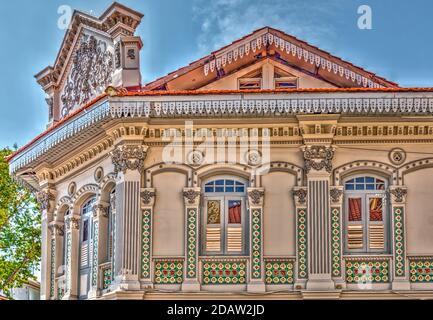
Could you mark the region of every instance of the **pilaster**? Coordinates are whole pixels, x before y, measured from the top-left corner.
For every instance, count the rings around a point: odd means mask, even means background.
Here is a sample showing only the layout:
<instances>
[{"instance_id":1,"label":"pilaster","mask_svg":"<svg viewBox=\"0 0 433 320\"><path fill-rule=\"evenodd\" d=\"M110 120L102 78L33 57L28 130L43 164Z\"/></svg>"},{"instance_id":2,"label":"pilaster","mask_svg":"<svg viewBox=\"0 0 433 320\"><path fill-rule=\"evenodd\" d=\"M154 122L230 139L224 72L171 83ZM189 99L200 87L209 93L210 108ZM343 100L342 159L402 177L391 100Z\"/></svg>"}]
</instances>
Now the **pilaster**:
<instances>
[{"instance_id":1,"label":"pilaster","mask_svg":"<svg viewBox=\"0 0 433 320\"><path fill-rule=\"evenodd\" d=\"M49 225L51 236L51 254L50 277L50 299L53 300L57 299L58 286L58 282L56 280L58 274L59 276L61 269L65 267L61 265L63 260L63 240L65 231L63 222L56 221L52 221ZM64 272L64 270L61 271Z\"/></svg>"},{"instance_id":2,"label":"pilaster","mask_svg":"<svg viewBox=\"0 0 433 320\"><path fill-rule=\"evenodd\" d=\"M55 190L46 187L36 194L36 198L42 211L41 229L41 237L42 241L41 250L41 255L42 259L41 266L41 300L46 300L50 299L53 288L52 269L52 265L53 253L55 253L55 244L52 240L52 230L50 230L49 225L53 220L53 216L55 196Z\"/></svg>"},{"instance_id":3,"label":"pilaster","mask_svg":"<svg viewBox=\"0 0 433 320\"><path fill-rule=\"evenodd\" d=\"M200 198L201 188L184 188L183 192L185 211L185 257L184 280L182 284L182 291L200 291L199 273L198 268L199 244L198 238L199 226Z\"/></svg>"},{"instance_id":4,"label":"pilaster","mask_svg":"<svg viewBox=\"0 0 433 320\"><path fill-rule=\"evenodd\" d=\"M336 289L344 289L346 286L343 273L344 272L343 261L342 254L343 256L343 237L342 233L343 217L343 200L344 188L341 186L330 186L331 218L331 243L332 277L334 281Z\"/></svg>"},{"instance_id":5,"label":"pilaster","mask_svg":"<svg viewBox=\"0 0 433 320\"><path fill-rule=\"evenodd\" d=\"M114 278L113 289L128 290L140 290L140 264L141 248L140 250L141 218L142 217L140 200L141 184L141 177L144 167L144 161L146 157L148 148L147 146L143 146L141 140L123 141L116 145L111 155L115 173L118 177L116 185L116 218L115 222L116 226L115 243L115 269L113 270Z\"/></svg>"},{"instance_id":6,"label":"pilaster","mask_svg":"<svg viewBox=\"0 0 433 320\"><path fill-rule=\"evenodd\" d=\"M309 145L302 148L304 155L307 178L308 193L307 200L307 222L308 244L308 280L306 286L307 290L335 290L334 283L332 279L331 244L331 221L330 198L330 177L332 170L332 162L334 154L334 148L328 145L317 145L311 146Z\"/></svg>"},{"instance_id":7,"label":"pilaster","mask_svg":"<svg viewBox=\"0 0 433 320\"><path fill-rule=\"evenodd\" d=\"M106 250L107 236L104 232L104 230L108 230L108 204L101 202L93 207L93 217L92 222L93 234L91 246L91 267L90 282L91 290L89 291L88 298L93 299L99 296L101 288L99 286L100 282L100 270L99 265L104 262L105 254Z\"/></svg>"},{"instance_id":8,"label":"pilaster","mask_svg":"<svg viewBox=\"0 0 433 320\"><path fill-rule=\"evenodd\" d=\"M392 290L410 290L409 274L408 269L409 265L406 254L407 253L406 246L406 233L405 222L407 187L403 186L390 186L389 188L391 204L392 220L392 240L393 262L393 275Z\"/></svg>"},{"instance_id":9,"label":"pilaster","mask_svg":"<svg viewBox=\"0 0 433 320\"><path fill-rule=\"evenodd\" d=\"M248 188L247 190L249 203L250 225L250 270L249 275L250 273L249 281L247 285L247 291L260 293L266 291L264 279L263 243L263 213L264 195L265 193L263 188Z\"/></svg>"},{"instance_id":10,"label":"pilaster","mask_svg":"<svg viewBox=\"0 0 433 320\"><path fill-rule=\"evenodd\" d=\"M293 192L296 214L296 268L294 288L298 290L306 288L306 283L308 279L308 250L307 215L307 198L308 192L306 187L296 187L291 191Z\"/></svg>"},{"instance_id":11,"label":"pilaster","mask_svg":"<svg viewBox=\"0 0 433 320\"><path fill-rule=\"evenodd\" d=\"M142 188L140 196L141 200L141 208L142 212L141 217L141 269L140 280L142 285L146 288L153 288L153 283L152 279L153 273L152 263L153 247L153 211L155 200L156 194L155 189L151 188Z\"/></svg>"},{"instance_id":12,"label":"pilaster","mask_svg":"<svg viewBox=\"0 0 433 320\"><path fill-rule=\"evenodd\" d=\"M80 225L80 221L81 217L77 215L71 210L69 214L65 217L66 237L66 259L65 263L66 267L65 273L66 277L66 283L65 294L61 300L76 300L78 297L78 278L79 256Z\"/></svg>"}]
</instances>

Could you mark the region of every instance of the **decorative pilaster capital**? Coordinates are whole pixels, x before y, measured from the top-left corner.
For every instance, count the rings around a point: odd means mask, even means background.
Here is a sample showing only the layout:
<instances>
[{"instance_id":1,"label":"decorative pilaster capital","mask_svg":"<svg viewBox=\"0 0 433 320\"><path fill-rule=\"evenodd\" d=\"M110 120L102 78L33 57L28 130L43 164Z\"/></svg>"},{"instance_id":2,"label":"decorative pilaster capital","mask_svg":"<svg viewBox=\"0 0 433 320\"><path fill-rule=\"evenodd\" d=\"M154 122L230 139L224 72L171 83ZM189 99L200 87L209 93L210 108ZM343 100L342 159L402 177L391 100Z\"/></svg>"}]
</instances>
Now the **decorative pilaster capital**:
<instances>
[{"instance_id":1,"label":"decorative pilaster capital","mask_svg":"<svg viewBox=\"0 0 433 320\"><path fill-rule=\"evenodd\" d=\"M183 195L185 203L186 206L193 207L198 207L200 204L200 199L201 189L199 188L184 188L183 191Z\"/></svg>"},{"instance_id":2,"label":"decorative pilaster capital","mask_svg":"<svg viewBox=\"0 0 433 320\"><path fill-rule=\"evenodd\" d=\"M119 172L126 173L128 169L132 171L137 170L141 173L144 169L144 162L146 158L147 154L148 146L140 145L119 145L110 153L111 157L114 168L114 172L117 176Z\"/></svg>"},{"instance_id":3,"label":"decorative pilaster capital","mask_svg":"<svg viewBox=\"0 0 433 320\"><path fill-rule=\"evenodd\" d=\"M78 230L80 226L80 218L79 216L71 215L71 214L65 217L65 222L66 230Z\"/></svg>"},{"instance_id":4,"label":"decorative pilaster capital","mask_svg":"<svg viewBox=\"0 0 433 320\"><path fill-rule=\"evenodd\" d=\"M248 188L247 191L249 202L249 206L252 207L263 207L265 191L264 192L264 188Z\"/></svg>"},{"instance_id":5,"label":"decorative pilaster capital","mask_svg":"<svg viewBox=\"0 0 433 320\"><path fill-rule=\"evenodd\" d=\"M54 221L49 224L49 228L53 236L64 236L64 224L60 222L56 221Z\"/></svg>"},{"instance_id":6,"label":"decorative pilaster capital","mask_svg":"<svg viewBox=\"0 0 433 320\"><path fill-rule=\"evenodd\" d=\"M100 203L95 205L94 205L92 209L93 213L93 217L98 219L101 217L108 218L109 210L109 205L105 203Z\"/></svg>"},{"instance_id":7,"label":"decorative pilaster capital","mask_svg":"<svg viewBox=\"0 0 433 320\"><path fill-rule=\"evenodd\" d=\"M343 187L341 186L334 186L330 188L330 195L331 205L335 205L334 206L338 205L342 205L343 199L343 192L344 194Z\"/></svg>"},{"instance_id":8,"label":"decorative pilaster capital","mask_svg":"<svg viewBox=\"0 0 433 320\"><path fill-rule=\"evenodd\" d=\"M389 191L391 195L391 203L394 204L404 204L406 201L407 191L407 187L401 186L390 186L389 189Z\"/></svg>"},{"instance_id":9,"label":"decorative pilaster capital","mask_svg":"<svg viewBox=\"0 0 433 320\"><path fill-rule=\"evenodd\" d=\"M153 207L155 200L156 193L154 188L142 188L141 191L140 195L142 206L143 207Z\"/></svg>"},{"instance_id":10,"label":"decorative pilaster capital","mask_svg":"<svg viewBox=\"0 0 433 320\"><path fill-rule=\"evenodd\" d=\"M295 202L296 207L306 207L307 203L307 198L308 192L306 187L295 187L293 190L293 194Z\"/></svg>"},{"instance_id":11,"label":"decorative pilaster capital","mask_svg":"<svg viewBox=\"0 0 433 320\"><path fill-rule=\"evenodd\" d=\"M306 146L302 147L305 163L305 169L308 174L312 169L316 171L320 171L324 170L328 173L332 173L332 161L334 156L335 148L330 146L317 146Z\"/></svg>"},{"instance_id":12,"label":"decorative pilaster capital","mask_svg":"<svg viewBox=\"0 0 433 320\"><path fill-rule=\"evenodd\" d=\"M47 190L43 190L36 193L36 199L38 203L40 206L41 210L50 212L54 207L53 203L51 203L55 201L55 196L53 192L49 189L45 189Z\"/></svg>"}]
</instances>

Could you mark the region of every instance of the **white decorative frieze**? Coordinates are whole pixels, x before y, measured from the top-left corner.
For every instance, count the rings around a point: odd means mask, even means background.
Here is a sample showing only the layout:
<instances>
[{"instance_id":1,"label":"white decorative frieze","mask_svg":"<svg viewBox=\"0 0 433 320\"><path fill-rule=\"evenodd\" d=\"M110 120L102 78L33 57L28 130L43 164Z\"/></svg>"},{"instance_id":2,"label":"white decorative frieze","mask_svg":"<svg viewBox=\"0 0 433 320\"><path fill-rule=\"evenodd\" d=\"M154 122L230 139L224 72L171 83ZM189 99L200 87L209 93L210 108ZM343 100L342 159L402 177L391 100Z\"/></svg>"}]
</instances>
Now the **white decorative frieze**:
<instances>
[{"instance_id":1,"label":"white decorative frieze","mask_svg":"<svg viewBox=\"0 0 433 320\"><path fill-rule=\"evenodd\" d=\"M268 99L262 99L240 98L229 100L222 99L212 100L168 101L111 101L110 106L110 113L113 118L130 117L155 117L178 116L211 116L215 115L236 116L242 115L273 116L296 114L304 114L321 113L326 114L339 113L362 114L386 114L433 113L433 98L342 98L338 97L330 98L289 98L290 94L279 94L278 98ZM415 100L419 100L418 107L406 107Z\"/></svg>"},{"instance_id":2,"label":"white decorative frieze","mask_svg":"<svg viewBox=\"0 0 433 320\"><path fill-rule=\"evenodd\" d=\"M55 146L77 135L85 129L94 128L96 123L107 122L112 118L169 117L203 117L224 116L229 117L250 116L263 117L261 116L277 117L301 114L314 114L318 113L329 114L352 114L369 115L392 114L410 114L433 115L433 95L424 93L421 97L406 93L398 93L399 98L388 98L385 93L380 97L373 93L363 94L349 94L355 97L347 97L347 95L339 95L329 98L323 96L306 97L306 95L298 95L283 93L279 93L267 98L253 99L253 95L245 95L234 98L221 97L214 100L203 100L203 96L193 97L179 96L175 98L169 96L162 99L158 97L148 97L138 98L134 101L129 100L122 100L104 101L79 114L70 120L34 142L11 161L10 166L10 173L14 172L34 161ZM423 134L433 135L433 126L431 129L418 131L418 135ZM347 135L351 135L353 128L348 128ZM336 134L340 135L341 131L337 128ZM392 131L386 133L392 136ZM408 104L414 106L408 108ZM386 130L392 130L389 126Z\"/></svg>"}]
</instances>

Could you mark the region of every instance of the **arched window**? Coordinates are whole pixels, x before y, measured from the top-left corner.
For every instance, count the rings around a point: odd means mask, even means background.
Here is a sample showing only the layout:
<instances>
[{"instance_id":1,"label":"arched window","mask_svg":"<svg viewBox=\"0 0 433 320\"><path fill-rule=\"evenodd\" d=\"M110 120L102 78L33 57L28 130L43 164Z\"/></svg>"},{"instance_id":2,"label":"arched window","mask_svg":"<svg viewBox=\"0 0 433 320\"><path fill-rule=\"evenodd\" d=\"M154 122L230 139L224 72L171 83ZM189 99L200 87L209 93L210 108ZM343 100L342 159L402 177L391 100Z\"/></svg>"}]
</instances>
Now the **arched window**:
<instances>
[{"instance_id":1,"label":"arched window","mask_svg":"<svg viewBox=\"0 0 433 320\"><path fill-rule=\"evenodd\" d=\"M203 223L202 242L202 254L207 255L240 255L247 254L247 219L246 196L247 182L243 179L231 177L218 177L204 182L204 203L202 219Z\"/></svg>"},{"instance_id":2,"label":"arched window","mask_svg":"<svg viewBox=\"0 0 433 320\"><path fill-rule=\"evenodd\" d=\"M386 253L388 249L388 244L389 230L388 226L389 220L387 206L386 190L387 184L385 179L371 175L362 175L351 177L344 182L345 190L344 217L346 228L345 252L350 253Z\"/></svg>"},{"instance_id":3,"label":"arched window","mask_svg":"<svg viewBox=\"0 0 433 320\"><path fill-rule=\"evenodd\" d=\"M92 197L83 204L81 208L81 217L80 240L80 249L79 272L79 295L80 299L86 299L90 288L90 272L91 268L90 257L90 248L91 240L93 235L92 224L93 207L96 201L96 197Z\"/></svg>"}]
</instances>

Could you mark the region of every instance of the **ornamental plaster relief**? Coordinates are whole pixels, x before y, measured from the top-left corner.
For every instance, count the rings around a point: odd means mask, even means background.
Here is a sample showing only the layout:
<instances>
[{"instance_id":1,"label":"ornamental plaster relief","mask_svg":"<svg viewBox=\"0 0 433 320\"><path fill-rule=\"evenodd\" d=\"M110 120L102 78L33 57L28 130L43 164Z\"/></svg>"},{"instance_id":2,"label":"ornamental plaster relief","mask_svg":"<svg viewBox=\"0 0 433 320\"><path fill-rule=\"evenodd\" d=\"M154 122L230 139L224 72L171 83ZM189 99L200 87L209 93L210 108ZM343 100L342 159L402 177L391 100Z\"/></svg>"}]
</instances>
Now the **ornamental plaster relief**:
<instances>
[{"instance_id":1,"label":"ornamental plaster relief","mask_svg":"<svg viewBox=\"0 0 433 320\"><path fill-rule=\"evenodd\" d=\"M70 69L63 88L60 94L61 105L60 109L62 118L66 116L75 108L88 102L93 98L102 93L112 82L112 78L114 70L114 51L112 41L93 32L85 30L81 36L77 50L73 54Z\"/></svg>"}]
</instances>

